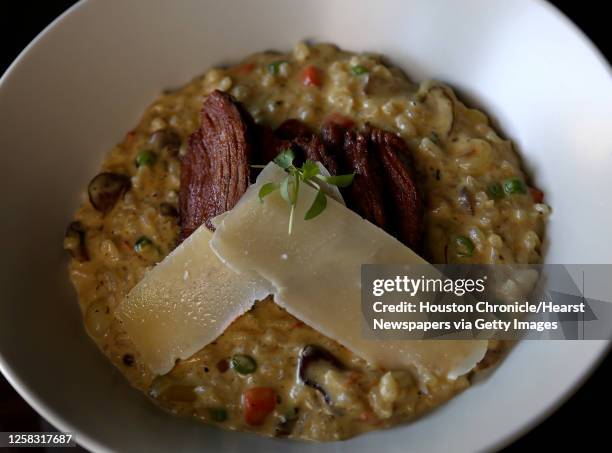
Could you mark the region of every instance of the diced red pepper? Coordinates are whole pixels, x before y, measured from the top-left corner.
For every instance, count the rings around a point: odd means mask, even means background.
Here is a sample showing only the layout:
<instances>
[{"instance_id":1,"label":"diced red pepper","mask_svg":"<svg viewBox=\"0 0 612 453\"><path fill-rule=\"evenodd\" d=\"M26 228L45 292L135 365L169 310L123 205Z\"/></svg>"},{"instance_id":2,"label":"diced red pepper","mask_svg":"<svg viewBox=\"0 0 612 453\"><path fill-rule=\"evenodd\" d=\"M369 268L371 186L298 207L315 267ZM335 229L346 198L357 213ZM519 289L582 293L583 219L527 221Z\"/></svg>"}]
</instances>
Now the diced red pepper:
<instances>
[{"instance_id":1,"label":"diced red pepper","mask_svg":"<svg viewBox=\"0 0 612 453\"><path fill-rule=\"evenodd\" d=\"M247 74L251 72L255 67L255 63L246 63L236 67L235 72L239 74Z\"/></svg>"},{"instance_id":2,"label":"diced red pepper","mask_svg":"<svg viewBox=\"0 0 612 453\"><path fill-rule=\"evenodd\" d=\"M243 402L244 418L247 424L252 425L261 425L269 414L273 411L276 405L276 393L272 388L266 387L255 387L247 390L243 395Z\"/></svg>"},{"instance_id":3,"label":"diced red pepper","mask_svg":"<svg viewBox=\"0 0 612 453\"><path fill-rule=\"evenodd\" d=\"M326 122L334 123L344 128L348 129L353 127L355 123L353 119L349 117L336 112L330 114L327 118Z\"/></svg>"},{"instance_id":4,"label":"diced red pepper","mask_svg":"<svg viewBox=\"0 0 612 453\"><path fill-rule=\"evenodd\" d=\"M322 83L322 79L321 72L318 68L312 65L309 65L303 70L302 75L302 83L306 86L313 86L320 87Z\"/></svg>"},{"instance_id":5,"label":"diced red pepper","mask_svg":"<svg viewBox=\"0 0 612 453\"><path fill-rule=\"evenodd\" d=\"M540 190L536 188L532 187L529 187L529 190L533 199L535 203L542 203L544 198L544 193Z\"/></svg>"},{"instance_id":6,"label":"diced red pepper","mask_svg":"<svg viewBox=\"0 0 612 453\"><path fill-rule=\"evenodd\" d=\"M292 328L300 328L304 326L305 324L302 322L298 320L293 323Z\"/></svg>"},{"instance_id":7,"label":"diced red pepper","mask_svg":"<svg viewBox=\"0 0 612 453\"><path fill-rule=\"evenodd\" d=\"M133 131L131 131L126 134L125 139L126 143L128 143L128 144L132 142L135 136L135 132Z\"/></svg>"}]
</instances>

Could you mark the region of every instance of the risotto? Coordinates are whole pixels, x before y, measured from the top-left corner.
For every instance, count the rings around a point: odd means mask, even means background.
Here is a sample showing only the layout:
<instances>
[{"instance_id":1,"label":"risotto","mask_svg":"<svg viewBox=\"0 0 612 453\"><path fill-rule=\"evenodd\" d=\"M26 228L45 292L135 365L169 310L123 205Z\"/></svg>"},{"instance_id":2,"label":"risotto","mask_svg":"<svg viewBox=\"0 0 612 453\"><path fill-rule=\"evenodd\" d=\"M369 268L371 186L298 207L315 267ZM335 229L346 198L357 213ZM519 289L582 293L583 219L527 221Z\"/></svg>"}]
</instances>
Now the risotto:
<instances>
[{"instance_id":1,"label":"risotto","mask_svg":"<svg viewBox=\"0 0 612 453\"><path fill-rule=\"evenodd\" d=\"M68 268L82 309L87 332L133 386L147 394L157 404L174 413L193 417L230 429L254 431L265 435L324 441L337 440L411 420L468 387L473 373L496 362L507 346L490 341L488 355L472 373L453 380L439 375L423 383L410 372L379 369L284 311L268 298L234 321L221 336L188 359L179 361L168 374L156 377L144 363L113 312L150 269L176 247L179 234L178 209L182 156L187 151L187 138L198 128L202 101L216 89L230 94L248 111L256 123L275 128L294 117L317 131L330 117L353 123L357 129L369 125L396 133L410 148L424 200L424 239L420 253L431 263L540 263L548 205L521 168L521 162L511 143L497 135L482 112L466 107L445 84L430 81L415 84L380 55L347 53L330 44L308 45L300 42L289 54L267 52L253 55L233 67L211 69L185 86L164 92L144 113L138 125L109 153L67 231L64 246L73 255ZM319 366L314 372L325 384L325 393L299 380L299 359L305 345L315 345L346 366L342 368ZM267 416L258 423L249 423L243 412L253 389L273 389L274 403ZM108 194L112 188L122 196L109 205Z\"/></svg>"}]
</instances>

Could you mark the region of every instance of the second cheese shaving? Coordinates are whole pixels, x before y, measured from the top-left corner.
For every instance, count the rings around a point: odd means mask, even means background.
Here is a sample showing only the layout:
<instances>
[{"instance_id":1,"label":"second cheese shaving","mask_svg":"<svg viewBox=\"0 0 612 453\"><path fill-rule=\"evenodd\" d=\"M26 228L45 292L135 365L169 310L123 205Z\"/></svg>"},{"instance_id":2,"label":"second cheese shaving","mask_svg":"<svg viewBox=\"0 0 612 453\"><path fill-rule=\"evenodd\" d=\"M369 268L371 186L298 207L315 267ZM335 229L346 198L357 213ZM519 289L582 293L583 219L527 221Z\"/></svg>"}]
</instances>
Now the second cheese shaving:
<instances>
[{"instance_id":1,"label":"second cheese shaving","mask_svg":"<svg viewBox=\"0 0 612 453\"><path fill-rule=\"evenodd\" d=\"M281 181L286 175L282 168L270 163L233 209L223 216L211 241L211 247L225 264L241 275L257 274L274 286L274 301L302 321L345 346L371 363L389 369L414 369L426 379L431 373L454 378L471 370L487 351L487 341L371 341L363 338L360 298L360 269L362 264L427 264L418 255L382 230L339 203L330 202L324 214L312 220L296 222L294 235L287 235L287 206L278 193L270 194L262 204L257 195L262 184ZM295 215L300 220L316 196L316 190L301 184Z\"/></svg>"}]
</instances>

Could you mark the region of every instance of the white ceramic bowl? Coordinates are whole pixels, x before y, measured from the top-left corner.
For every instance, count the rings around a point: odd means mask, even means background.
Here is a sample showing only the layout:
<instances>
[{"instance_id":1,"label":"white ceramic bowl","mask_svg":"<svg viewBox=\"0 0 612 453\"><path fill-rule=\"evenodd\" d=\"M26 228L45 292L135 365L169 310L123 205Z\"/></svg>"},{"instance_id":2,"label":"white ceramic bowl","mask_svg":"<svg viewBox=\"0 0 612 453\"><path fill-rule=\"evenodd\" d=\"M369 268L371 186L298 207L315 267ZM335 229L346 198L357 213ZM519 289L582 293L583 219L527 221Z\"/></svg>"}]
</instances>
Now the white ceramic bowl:
<instances>
[{"instance_id":1,"label":"white ceramic bowl","mask_svg":"<svg viewBox=\"0 0 612 453\"><path fill-rule=\"evenodd\" d=\"M0 233L2 254L0 320L0 369L28 402L59 429L75 432L80 443L91 450L202 451L296 452L381 451L457 452L490 450L504 445L546 416L582 382L607 349L607 342L522 342L493 375L416 423L334 444L296 443L225 431L167 415L130 388L85 335L74 296L67 279L61 243L64 229L78 203L79 194L100 164L103 153L122 137L161 89L183 84L212 65L236 61L251 52L272 48L287 49L303 38L335 42L346 49L382 52L404 67L413 78L438 78L451 84L467 99L489 112L503 126L502 131L514 140L555 211L549 226L549 263L612 263L612 208L609 195L612 191L612 86L609 66L581 32L549 5L539 1L515 0L305 1L126 0L113 2L90 0L76 5L55 22L24 51L0 81L0 126L3 212Z\"/></svg>"}]
</instances>

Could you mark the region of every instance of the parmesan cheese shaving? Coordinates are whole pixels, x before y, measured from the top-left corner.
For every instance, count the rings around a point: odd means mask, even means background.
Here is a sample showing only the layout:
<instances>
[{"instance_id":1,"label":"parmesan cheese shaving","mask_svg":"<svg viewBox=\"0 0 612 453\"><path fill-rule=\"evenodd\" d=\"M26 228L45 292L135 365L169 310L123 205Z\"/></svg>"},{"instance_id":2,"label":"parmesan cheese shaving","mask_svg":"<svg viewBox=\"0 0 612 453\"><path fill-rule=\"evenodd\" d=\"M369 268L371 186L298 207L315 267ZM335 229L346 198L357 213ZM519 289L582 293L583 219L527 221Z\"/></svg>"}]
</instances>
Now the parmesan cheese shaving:
<instances>
[{"instance_id":1,"label":"parmesan cheese shaving","mask_svg":"<svg viewBox=\"0 0 612 453\"><path fill-rule=\"evenodd\" d=\"M302 183L295 214L297 218L293 235L287 234L289 208L277 192L268 195L262 204L257 194L264 183L281 181L287 174L275 164L269 164L233 209L213 220L217 229L214 234L202 226L145 276L132 290L115 312L144 361L155 374L164 374L172 369L177 359L186 359L221 335L233 320L248 310L254 302L272 294L276 302L297 318L345 346L371 363L389 369L411 369L417 371L424 382L433 375L446 376L453 379L471 370L486 352L487 341L377 341L364 339L360 295L360 264L427 264L420 257L391 236L334 200L329 198L326 210L316 218L306 221L302 220L317 192Z\"/></svg>"},{"instance_id":2,"label":"parmesan cheese shaving","mask_svg":"<svg viewBox=\"0 0 612 453\"><path fill-rule=\"evenodd\" d=\"M221 335L231 322L249 309L256 300L261 300L272 292L266 280L236 274L225 266L210 249L209 242L213 233L202 226L154 268L131 291L126 299L118 308L115 314L120 320L144 361L155 374L165 374L173 368L177 359L186 359Z\"/></svg>"},{"instance_id":3,"label":"parmesan cheese shaving","mask_svg":"<svg viewBox=\"0 0 612 453\"><path fill-rule=\"evenodd\" d=\"M389 369L414 369L425 379L434 374L455 378L471 370L487 351L487 341L460 340L386 341L366 340L362 332L363 324L360 294L360 270L362 264L427 264L419 256L390 235L339 203L329 200L326 210L314 219L303 221L304 215L316 195L316 191L305 184L301 184L295 214L296 221L292 235L287 235L289 207L277 192L268 195L262 204L258 197L259 187L268 182L280 182L287 174L275 164L269 164L233 209L217 221L217 229L211 241L211 247L226 265L241 275L258 275L273 286L274 300L291 314L327 336L335 340L373 364Z\"/></svg>"}]
</instances>

